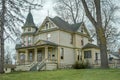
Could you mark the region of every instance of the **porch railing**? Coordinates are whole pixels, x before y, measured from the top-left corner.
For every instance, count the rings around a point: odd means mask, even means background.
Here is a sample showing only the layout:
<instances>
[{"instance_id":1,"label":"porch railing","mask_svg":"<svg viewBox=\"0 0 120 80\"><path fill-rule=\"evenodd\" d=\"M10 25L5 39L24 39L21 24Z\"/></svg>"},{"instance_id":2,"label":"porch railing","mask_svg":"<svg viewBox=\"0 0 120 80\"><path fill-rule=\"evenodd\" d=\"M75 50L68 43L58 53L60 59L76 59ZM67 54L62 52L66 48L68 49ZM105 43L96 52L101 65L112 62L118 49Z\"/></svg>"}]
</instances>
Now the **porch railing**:
<instances>
[{"instance_id":1,"label":"porch railing","mask_svg":"<svg viewBox=\"0 0 120 80\"><path fill-rule=\"evenodd\" d=\"M44 59L40 62L38 62L37 69L38 70L42 69L44 65L45 67L46 63L46 61L49 59L45 58L47 59Z\"/></svg>"}]
</instances>

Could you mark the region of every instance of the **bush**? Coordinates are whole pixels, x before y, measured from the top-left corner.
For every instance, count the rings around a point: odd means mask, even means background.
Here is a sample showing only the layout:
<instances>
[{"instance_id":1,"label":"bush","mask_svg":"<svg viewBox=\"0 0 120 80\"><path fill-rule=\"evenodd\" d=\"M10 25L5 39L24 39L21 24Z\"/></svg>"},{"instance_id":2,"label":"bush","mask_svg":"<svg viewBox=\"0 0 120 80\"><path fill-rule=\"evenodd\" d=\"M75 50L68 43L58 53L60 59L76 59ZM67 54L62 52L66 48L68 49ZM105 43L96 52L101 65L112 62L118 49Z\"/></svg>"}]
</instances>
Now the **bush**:
<instances>
[{"instance_id":1,"label":"bush","mask_svg":"<svg viewBox=\"0 0 120 80\"><path fill-rule=\"evenodd\" d=\"M74 69L83 69L90 68L89 62L87 61L88 62L80 61L82 62L76 61L74 65L73 66Z\"/></svg>"}]
</instances>

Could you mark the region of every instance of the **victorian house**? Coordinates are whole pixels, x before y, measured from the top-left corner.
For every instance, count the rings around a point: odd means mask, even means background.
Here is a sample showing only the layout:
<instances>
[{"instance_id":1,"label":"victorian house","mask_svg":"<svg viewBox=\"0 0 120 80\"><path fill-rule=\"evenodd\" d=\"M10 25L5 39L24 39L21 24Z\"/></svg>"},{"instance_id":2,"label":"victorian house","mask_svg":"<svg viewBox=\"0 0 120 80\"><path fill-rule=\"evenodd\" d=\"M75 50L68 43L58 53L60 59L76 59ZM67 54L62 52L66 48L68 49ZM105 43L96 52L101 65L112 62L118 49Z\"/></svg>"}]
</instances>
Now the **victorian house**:
<instances>
[{"instance_id":1,"label":"victorian house","mask_svg":"<svg viewBox=\"0 0 120 80\"><path fill-rule=\"evenodd\" d=\"M93 65L96 64L96 60L100 59L100 54L99 49L96 45L92 44L92 40L88 31L88 30L83 22L82 22L75 24L70 24L66 22L57 16L53 18L47 17L44 20L42 24L38 27L37 28L35 24L31 12L29 12L27 16L26 21L22 28L23 32L21 36L22 40L22 42L18 44L16 44L17 60L17 66L16 70L23 70L27 71L34 70L51 70L59 68L65 68L70 67L77 61L88 60L92 66Z\"/></svg>"}]
</instances>

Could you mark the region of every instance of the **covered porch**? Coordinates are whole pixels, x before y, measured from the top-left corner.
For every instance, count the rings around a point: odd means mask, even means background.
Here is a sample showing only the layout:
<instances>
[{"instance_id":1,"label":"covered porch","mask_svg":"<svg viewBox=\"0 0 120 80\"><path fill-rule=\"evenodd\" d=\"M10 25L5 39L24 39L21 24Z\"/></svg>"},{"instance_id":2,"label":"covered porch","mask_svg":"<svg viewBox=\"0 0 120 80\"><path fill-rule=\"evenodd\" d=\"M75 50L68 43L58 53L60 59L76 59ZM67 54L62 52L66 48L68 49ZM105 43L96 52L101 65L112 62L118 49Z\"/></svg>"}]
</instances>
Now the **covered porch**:
<instances>
[{"instance_id":1,"label":"covered porch","mask_svg":"<svg viewBox=\"0 0 120 80\"><path fill-rule=\"evenodd\" d=\"M21 65L30 64L34 62L38 63L39 62L44 61L42 60L47 59L47 61L52 62L53 61L57 61L57 47L55 46L43 45L45 46L38 46L27 48L17 50L17 65Z\"/></svg>"}]
</instances>

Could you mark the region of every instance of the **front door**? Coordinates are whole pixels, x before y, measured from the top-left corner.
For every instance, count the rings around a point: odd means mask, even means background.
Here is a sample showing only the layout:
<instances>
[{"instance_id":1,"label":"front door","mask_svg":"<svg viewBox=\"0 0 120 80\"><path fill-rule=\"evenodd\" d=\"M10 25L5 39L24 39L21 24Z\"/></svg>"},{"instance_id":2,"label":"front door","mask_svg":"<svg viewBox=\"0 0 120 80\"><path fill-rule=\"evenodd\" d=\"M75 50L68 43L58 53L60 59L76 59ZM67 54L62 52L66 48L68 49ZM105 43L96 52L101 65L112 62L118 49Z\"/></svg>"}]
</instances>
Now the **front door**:
<instances>
[{"instance_id":1,"label":"front door","mask_svg":"<svg viewBox=\"0 0 120 80\"><path fill-rule=\"evenodd\" d=\"M41 62L42 60L42 51L38 51L37 58L38 62Z\"/></svg>"},{"instance_id":2,"label":"front door","mask_svg":"<svg viewBox=\"0 0 120 80\"><path fill-rule=\"evenodd\" d=\"M48 52L48 59L51 60L55 58L55 55L53 49L49 49Z\"/></svg>"}]
</instances>

